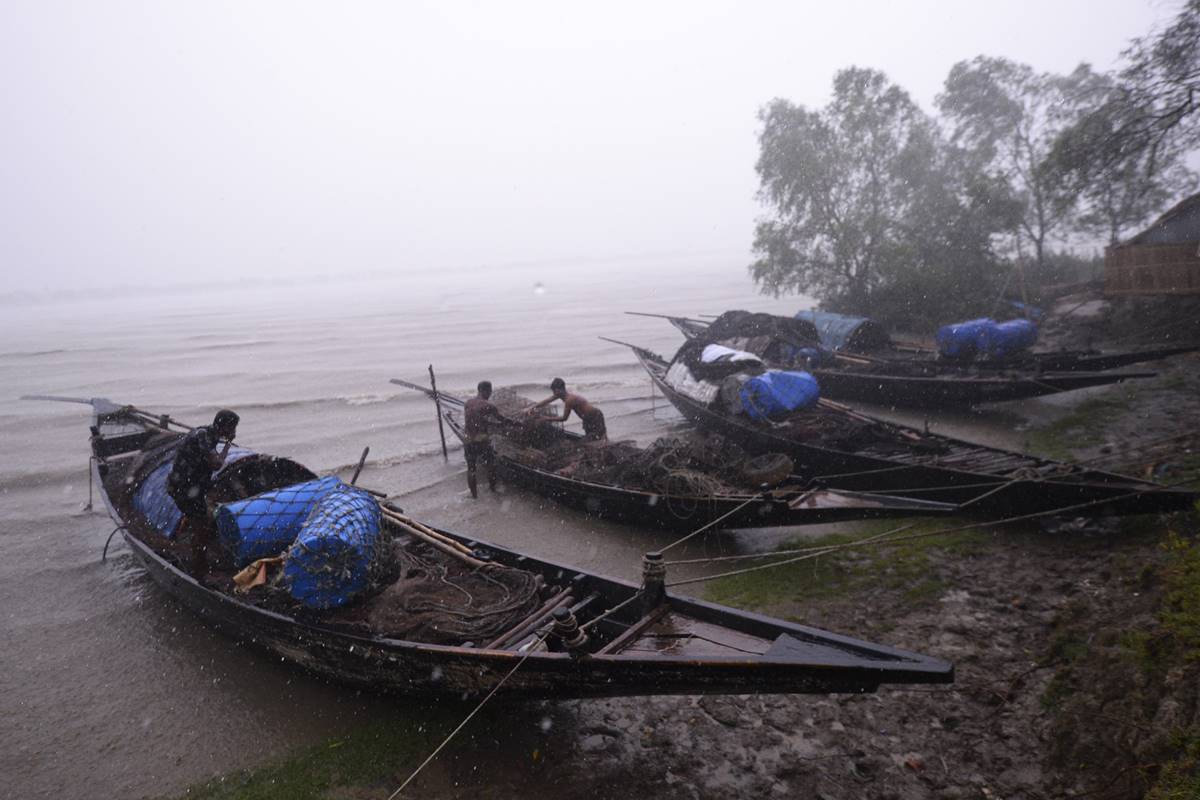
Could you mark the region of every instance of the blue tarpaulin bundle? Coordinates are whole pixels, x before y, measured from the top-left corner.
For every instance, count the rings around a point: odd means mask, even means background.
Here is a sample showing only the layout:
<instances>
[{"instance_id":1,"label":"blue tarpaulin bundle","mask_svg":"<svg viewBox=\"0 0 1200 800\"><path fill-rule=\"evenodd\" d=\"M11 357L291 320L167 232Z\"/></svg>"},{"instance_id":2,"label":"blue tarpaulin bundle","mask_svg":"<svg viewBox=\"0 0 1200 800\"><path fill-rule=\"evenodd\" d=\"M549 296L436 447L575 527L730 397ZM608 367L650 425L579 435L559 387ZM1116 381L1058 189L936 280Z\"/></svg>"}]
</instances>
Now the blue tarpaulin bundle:
<instances>
[{"instance_id":1,"label":"blue tarpaulin bundle","mask_svg":"<svg viewBox=\"0 0 1200 800\"><path fill-rule=\"evenodd\" d=\"M343 605L367 588L370 569L374 561L381 523L379 504L367 492L341 483L316 503L284 559L282 583L287 587L293 598L311 609L329 609Z\"/></svg>"},{"instance_id":2,"label":"blue tarpaulin bundle","mask_svg":"<svg viewBox=\"0 0 1200 800\"><path fill-rule=\"evenodd\" d=\"M173 537L182 517L182 513L167 492L167 480L172 468L173 460L167 460L152 470L139 487L133 499L133 506L146 520L153 527L160 533L169 538Z\"/></svg>"},{"instance_id":3,"label":"blue tarpaulin bundle","mask_svg":"<svg viewBox=\"0 0 1200 800\"><path fill-rule=\"evenodd\" d=\"M335 475L313 480L266 492L244 500L222 505L216 513L216 524L220 540L240 568L260 558L277 556L292 544L316 503L342 483Z\"/></svg>"},{"instance_id":4,"label":"blue tarpaulin bundle","mask_svg":"<svg viewBox=\"0 0 1200 800\"><path fill-rule=\"evenodd\" d=\"M940 354L948 358L962 359L976 357L988 359L1002 359L1028 348L1037 341L1037 326L1027 320L1013 320L998 324L988 317L942 326L935 335Z\"/></svg>"},{"instance_id":5,"label":"blue tarpaulin bundle","mask_svg":"<svg viewBox=\"0 0 1200 800\"><path fill-rule=\"evenodd\" d=\"M990 358L1002 359L1029 348L1036 343L1038 333L1036 325L1030 321L1022 319L1018 319L996 324L986 353Z\"/></svg>"},{"instance_id":6,"label":"blue tarpaulin bundle","mask_svg":"<svg viewBox=\"0 0 1200 800\"><path fill-rule=\"evenodd\" d=\"M819 387L815 378L809 373L771 370L748 379L740 386L739 395L743 409L752 419L763 420L811 405L819 399Z\"/></svg>"},{"instance_id":7,"label":"blue tarpaulin bundle","mask_svg":"<svg viewBox=\"0 0 1200 800\"><path fill-rule=\"evenodd\" d=\"M847 350L853 352L869 352L873 350L887 348L890 344L890 338L885 330L871 319L815 310L804 310L795 314L793 318L810 322L818 329L820 346L832 350Z\"/></svg>"}]
</instances>

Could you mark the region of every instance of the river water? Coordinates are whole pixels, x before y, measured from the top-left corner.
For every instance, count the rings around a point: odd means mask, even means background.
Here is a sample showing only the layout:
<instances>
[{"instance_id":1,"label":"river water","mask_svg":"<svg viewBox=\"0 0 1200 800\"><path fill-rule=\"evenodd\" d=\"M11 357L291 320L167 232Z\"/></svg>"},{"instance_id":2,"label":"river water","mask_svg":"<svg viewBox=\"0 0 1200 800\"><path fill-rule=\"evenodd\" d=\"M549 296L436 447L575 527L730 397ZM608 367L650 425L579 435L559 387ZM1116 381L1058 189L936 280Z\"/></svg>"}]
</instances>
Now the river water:
<instances>
[{"instance_id":1,"label":"river water","mask_svg":"<svg viewBox=\"0 0 1200 800\"><path fill-rule=\"evenodd\" d=\"M443 461L432 405L422 396L387 383L391 376L423 383L432 362L442 390L465 393L485 378L538 398L548 395L548 380L557 375L605 409L611 438L648 442L680 426L679 415L650 393L648 380L627 349L598 339L603 334L670 353L682 339L665 321L624 315L625 309L690 315L739 308L789 314L810 300L759 296L736 257L626 259L455 270L400 279L387 276L169 291L107 289L100 296L8 305L0 324L0 589L0 797L161 797L207 777L254 764L295 746L337 735L396 708L355 693L322 684L206 630L144 577L118 538L106 563L99 558L111 526L99 503L88 511L87 406L17 400L27 393L106 398L202 423L223 405L240 413L239 442L257 451L292 457L319 472L346 471L366 445L372 449L360 483L396 495L406 510L433 523L579 567L636 579L641 553L669 542L666 534L591 521L514 490L470 500L459 450ZM773 546L787 533L718 535L691 544L690 556ZM941 429L971 428L980 439L1013 445L1012 416L951 418Z\"/></svg>"},{"instance_id":2,"label":"river water","mask_svg":"<svg viewBox=\"0 0 1200 800\"><path fill-rule=\"evenodd\" d=\"M370 699L319 683L205 630L145 578L117 537L106 564L99 559L111 526L97 498L94 512L83 509L88 499L87 406L18 400L27 393L106 398L204 423L223 405L240 412L239 442L261 452L290 456L321 473L347 467L368 444L372 452L360 483L398 495L406 510L442 525L582 567L633 578L642 552L666 541L664 535L589 521L515 491L469 499L460 451L443 461L432 405L422 396L387 383L390 376L424 382L432 362L442 390L465 392L485 378L535 397L547 396L549 378L559 375L605 410L612 437L651 440L679 423L660 396L653 411L648 382L627 349L597 339L602 334L669 351L681 340L665 321L622 315L624 310L696 313L734 307L789 313L808 301L760 297L737 259L710 257L589 261L448 271L401 279L381 276L275 285L229 286L175 291L121 290L5 307L0 318L0 593L0 797L160 796L296 746L336 735L381 713ZM737 545L721 540L698 545L698 552Z\"/></svg>"}]
</instances>

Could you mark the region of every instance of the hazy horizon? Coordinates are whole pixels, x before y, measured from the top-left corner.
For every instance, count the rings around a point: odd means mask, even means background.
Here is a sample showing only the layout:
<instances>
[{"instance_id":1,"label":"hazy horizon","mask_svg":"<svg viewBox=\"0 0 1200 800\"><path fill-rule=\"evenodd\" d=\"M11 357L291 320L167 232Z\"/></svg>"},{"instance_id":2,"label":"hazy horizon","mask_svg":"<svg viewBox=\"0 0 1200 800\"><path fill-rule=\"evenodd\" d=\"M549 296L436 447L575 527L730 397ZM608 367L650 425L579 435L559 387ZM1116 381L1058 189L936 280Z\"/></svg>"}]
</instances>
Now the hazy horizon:
<instances>
[{"instance_id":1,"label":"hazy horizon","mask_svg":"<svg viewBox=\"0 0 1200 800\"><path fill-rule=\"evenodd\" d=\"M1063 73L1083 61L1108 70L1129 41L1174 16L1178 2L1012 2L979 7L929 0L882 6L858 1L818 7L795 4L610 4L598 13L542 3L497 6L457 4L254 4L11 3L0 9L0 90L10 117L0 136L4 154L0 254L8 280L0 299L105 286L187 286L201 283L370 274L392 275L541 262L549 264L668 254L724 254L745 266L756 216L757 109L776 96L811 106L825 103L835 71L854 64L882 69L928 110L951 64L984 53Z\"/></svg>"}]
</instances>

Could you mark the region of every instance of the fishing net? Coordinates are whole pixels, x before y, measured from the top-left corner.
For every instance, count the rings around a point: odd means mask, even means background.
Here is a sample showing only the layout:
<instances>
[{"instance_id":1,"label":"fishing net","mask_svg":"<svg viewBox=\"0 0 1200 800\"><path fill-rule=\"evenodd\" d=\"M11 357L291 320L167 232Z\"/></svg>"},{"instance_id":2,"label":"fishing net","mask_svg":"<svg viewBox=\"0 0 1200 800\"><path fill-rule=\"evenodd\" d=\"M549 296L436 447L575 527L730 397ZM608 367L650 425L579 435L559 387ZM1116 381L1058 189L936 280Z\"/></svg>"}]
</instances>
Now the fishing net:
<instances>
[{"instance_id":1,"label":"fishing net","mask_svg":"<svg viewBox=\"0 0 1200 800\"><path fill-rule=\"evenodd\" d=\"M626 488L675 495L705 495L734 493L747 485L740 471L745 454L742 448L716 435L691 438L661 438L645 449L624 441L597 447L563 439L540 449L504 441L497 443L505 455L523 464L587 482L620 486Z\"/></svg>"},{"instance_id":2,"label":"fishing net","mask_svg":"<svg viewBox=\"0 0 1200 800\"><path fill-rule=\"evenodd\" d=\"M284 557L281 583L296 601L311 609L328 609L343 605L379 582L384 566L377 557L381 536L381 515L379 505L368 492L341 483L316 502Z\"/></svg>"},{"instance_id":3,"label":"fishing net","mask_svg":"<svg viewBox=\"0 0 1200 800\"><path fill-rule=\"evenodd\" d=\"M356 619L377 634L394 638L438 644L488 643L539 608L541 579L531 572L497 565L475 571L460 561L448 558L428 546L399 536L390 547L390 563L397 578L361 607Z\"/></svg>"}]
</instances>

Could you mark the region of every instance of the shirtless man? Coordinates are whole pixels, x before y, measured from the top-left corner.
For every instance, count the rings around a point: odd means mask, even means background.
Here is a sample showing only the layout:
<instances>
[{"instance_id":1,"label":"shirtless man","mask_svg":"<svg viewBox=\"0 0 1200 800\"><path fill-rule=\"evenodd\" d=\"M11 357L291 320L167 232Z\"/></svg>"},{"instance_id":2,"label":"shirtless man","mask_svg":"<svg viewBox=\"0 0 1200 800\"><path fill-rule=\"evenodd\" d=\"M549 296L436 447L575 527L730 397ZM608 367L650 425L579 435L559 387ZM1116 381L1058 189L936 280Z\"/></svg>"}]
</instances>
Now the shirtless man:
<instances>
[{"instance_id":1,"label":"shirtless man","mask_svg":"<svg viewBox=\"0 0 1200 800\"><path fill-rule=\"evenodd\" d=\"M478 499L476 474L477 462L482 461L487 468L490 491L496 492L496 481L494 467L494 452L490 440L489 422L500 423L504 421L495 405L491 403L492 385L489 381L481 381L477 387L477 395L466 401L464 408L464 430L466 437L464 444L464 453L467 465L467 477L469 489L472 497Z\"/></svg>"},{"instance_id":2,"label":"shirtless man","mask_svg":"<svg viewBox=\"0 0 1200 800\"><path fill-rule=\"evenodd\" d=\"M568 392L564 379L555 377L550 385L553 395L529 408L529 413L557 400L563 401L564 408L561 417L550 417L549 420L562 422L568 419L573 410L582 421L585 440L602 442L607 440L605 420L602 412L581 395Z\"/></svg>"}]
</instances>

